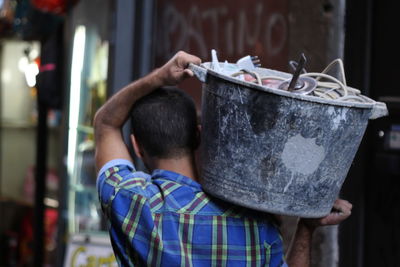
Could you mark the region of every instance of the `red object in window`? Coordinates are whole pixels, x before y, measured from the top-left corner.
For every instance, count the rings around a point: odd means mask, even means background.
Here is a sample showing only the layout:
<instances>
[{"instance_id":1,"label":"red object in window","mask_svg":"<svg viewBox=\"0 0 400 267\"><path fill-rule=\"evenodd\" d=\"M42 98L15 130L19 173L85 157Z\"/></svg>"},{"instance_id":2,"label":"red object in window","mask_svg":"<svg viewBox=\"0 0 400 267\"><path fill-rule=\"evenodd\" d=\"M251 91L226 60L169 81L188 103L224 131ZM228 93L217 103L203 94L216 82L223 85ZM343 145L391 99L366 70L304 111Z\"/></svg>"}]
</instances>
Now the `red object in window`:
<instances>
[{"instance_id":1,"label":"red object in window","mask_svg":"<svg viewBox=\"0 0 400 267\"><path fill-rule=\"evenodd\" d=\"M31 0L31 4L36 8L44 12L49 12L57 14L65 14L68 8L69 8L76 4L79 0Z\"/></svg>"}]
</instances>

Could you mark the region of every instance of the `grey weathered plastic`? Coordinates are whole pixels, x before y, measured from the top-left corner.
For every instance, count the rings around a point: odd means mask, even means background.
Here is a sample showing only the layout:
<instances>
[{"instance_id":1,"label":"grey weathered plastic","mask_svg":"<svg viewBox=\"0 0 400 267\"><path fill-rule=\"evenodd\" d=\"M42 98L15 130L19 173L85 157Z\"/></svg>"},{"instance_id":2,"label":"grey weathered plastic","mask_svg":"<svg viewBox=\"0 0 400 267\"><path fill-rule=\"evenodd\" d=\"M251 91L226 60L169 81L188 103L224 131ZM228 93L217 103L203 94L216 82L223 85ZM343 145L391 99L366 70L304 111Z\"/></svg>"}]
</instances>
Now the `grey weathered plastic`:
<instances>
[{"instance_id":1,"label":"grey weathered plastic","mask_svg":"<svg viewBox=\"0 0 400 267\"><path fill-rule=\"evenodd\" d=\"M272 89L241 81L208 69L210 63L205 63L202 67L191 65L190 67L199 79L204 82L202 104L202 135L201 156L202 186L209 193L224 200L243 206L272 213L305 217L321 217L329 213L344 181L368 123L368 119L387 115L385 103L353 103L327 100L307 95L299 95L276 89ZM262 75L277 75L289 78L290 74L260 68L256 70Z\"/></svg>"}]
</instances>

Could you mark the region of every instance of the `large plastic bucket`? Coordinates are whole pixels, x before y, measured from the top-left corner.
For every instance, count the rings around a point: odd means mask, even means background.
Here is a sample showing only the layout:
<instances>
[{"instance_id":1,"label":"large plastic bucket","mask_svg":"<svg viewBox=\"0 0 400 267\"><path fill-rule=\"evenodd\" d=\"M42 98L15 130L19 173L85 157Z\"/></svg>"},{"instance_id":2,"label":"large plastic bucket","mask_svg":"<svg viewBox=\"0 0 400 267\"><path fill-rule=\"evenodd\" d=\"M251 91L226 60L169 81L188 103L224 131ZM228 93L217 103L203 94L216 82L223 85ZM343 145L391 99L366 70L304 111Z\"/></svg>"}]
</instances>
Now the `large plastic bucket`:
<instances>
[{"instance_id":1,"label":"large plastic bucket","mask_svg":"<svg viewBox=\"0 0 400 267\"><path fill-rule=\"evenodd\" d=\"M311 96L295 94L277 89L272 89L242 81L213 71L208 68L210 63L204 63L202 67L191 65L191 68L203 83L202 107L201 162L202 185L205 191L223 200L254 209L272 213L313 218L324 216L329 213L344 181L363 136L369 119L387 115L386 105L378 102L372 103L353 103L327 100ZM256 69L261 75L271 74L289 78L291 74L265 69Z\"/></svg>"}]
</instances>

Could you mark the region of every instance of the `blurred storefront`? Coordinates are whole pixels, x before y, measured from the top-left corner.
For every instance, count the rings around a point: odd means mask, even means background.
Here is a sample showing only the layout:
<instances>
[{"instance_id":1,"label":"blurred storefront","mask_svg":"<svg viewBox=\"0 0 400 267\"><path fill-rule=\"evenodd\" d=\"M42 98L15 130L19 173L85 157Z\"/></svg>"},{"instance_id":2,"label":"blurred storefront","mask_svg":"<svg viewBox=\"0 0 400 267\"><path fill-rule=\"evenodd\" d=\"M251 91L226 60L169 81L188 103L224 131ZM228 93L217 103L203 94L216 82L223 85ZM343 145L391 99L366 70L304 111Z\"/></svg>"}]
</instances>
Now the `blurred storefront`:
<instances>
[{"instance_id":1,"label":"blurred storefront","mask_svg":"<svg viewBox=\"0 0 400 267\"><path fill-rule=\"evenodd\" d=\"M88 263L93 260L111 264L108 266L117 266L106 231L106 226L99 205L96 188L96 175L94 161L94 140L92 123L95 112L106 101L108 85L109 50L110 30L111 2L94 0L79 2L69 13L65 29L66 62L69 69L65 70L66 76L65 112L66 116L65 132L66 138L65 156L66 166L63 197L63 223L59 233L64 237L59 240L59 248L66 247L65 257L60 256L59 260L63 257L65 266L77 266Z\"/></svg>"},{"instance_id":2,"label":"blurred storefront","mask_svg":"<svg viewBox=\"0 0 400 267\"><path fill-rule=\"evenodd\" d=\"M31 27L28 35L23 25L28 25L27 17L37 16L40 12L35 14L30 7L21 1L4 1L0 2L0 43L1 81L0 86L1 112L0 139L0 211L3 218L0 222L0 242L1 246L0 261L0 266L31 266L34 256L35 200L37 164L36 158L36 142L38 118L38 104L37 75L40 71L41 61L41 43L38 36L44 36L56 26L58 20L50 19L46 27ZM47 118L49 126L47 140L49 144L47 167L43 176L47 183L46 193L43 197L43 215L41 220L45 227L43 235L43 245L46 262L50 262L55 258L58 216L60 171L59 173L60 157L60 110L52 107L48 112Z\"/></svg>"}]
</instances>

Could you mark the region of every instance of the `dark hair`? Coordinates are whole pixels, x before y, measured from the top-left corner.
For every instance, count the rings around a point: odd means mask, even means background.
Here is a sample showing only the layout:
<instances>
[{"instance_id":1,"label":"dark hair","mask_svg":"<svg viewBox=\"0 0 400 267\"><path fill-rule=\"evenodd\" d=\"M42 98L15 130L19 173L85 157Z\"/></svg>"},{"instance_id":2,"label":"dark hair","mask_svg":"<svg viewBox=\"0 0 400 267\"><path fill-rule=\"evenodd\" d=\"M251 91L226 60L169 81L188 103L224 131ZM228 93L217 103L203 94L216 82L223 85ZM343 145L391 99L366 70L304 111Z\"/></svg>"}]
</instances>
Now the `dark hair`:
<instances>
[{"instance_id":1,"label":"dark hair","mask_svg":"<svg viewBox=\"0 0 400 267\"><path fill-rule=\"evenodd\" d=\"M149 156L160 158L176 158L191 152L195 150L198 145L196 108L192 98L182 91L176 88L160 88L138 100L134 105L131 112L132 133L134 134L137 141Z\"/></svg>"}]
</instances>

